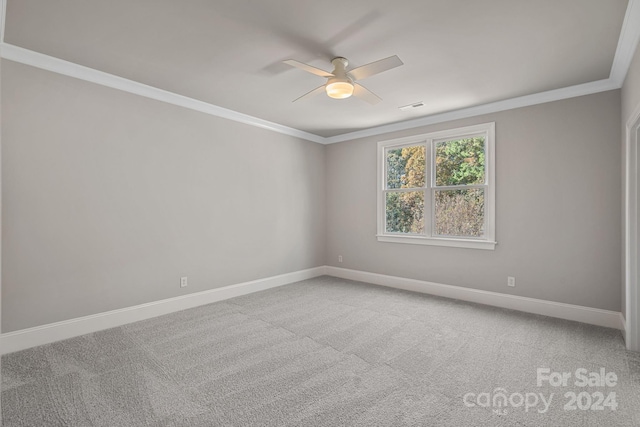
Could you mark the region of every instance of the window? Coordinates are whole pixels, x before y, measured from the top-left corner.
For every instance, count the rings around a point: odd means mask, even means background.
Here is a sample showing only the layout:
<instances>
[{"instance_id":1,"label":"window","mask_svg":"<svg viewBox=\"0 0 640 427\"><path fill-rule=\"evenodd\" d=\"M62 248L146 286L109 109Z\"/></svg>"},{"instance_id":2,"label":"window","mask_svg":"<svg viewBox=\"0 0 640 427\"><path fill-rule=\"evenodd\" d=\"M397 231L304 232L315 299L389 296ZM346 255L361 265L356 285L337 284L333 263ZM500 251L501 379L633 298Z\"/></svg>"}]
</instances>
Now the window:
<instances>
[{"instance_id":1,"label":"window","mask_svg":"<svg viewBox=\"0 0 640 427\"><path fill-rule=\"evenodd\" d=\"M494 154L495 123L478 125L394 140L378 142L378 241L485 249L495 249L495 193Z\"/></svg>"}]
</instances>

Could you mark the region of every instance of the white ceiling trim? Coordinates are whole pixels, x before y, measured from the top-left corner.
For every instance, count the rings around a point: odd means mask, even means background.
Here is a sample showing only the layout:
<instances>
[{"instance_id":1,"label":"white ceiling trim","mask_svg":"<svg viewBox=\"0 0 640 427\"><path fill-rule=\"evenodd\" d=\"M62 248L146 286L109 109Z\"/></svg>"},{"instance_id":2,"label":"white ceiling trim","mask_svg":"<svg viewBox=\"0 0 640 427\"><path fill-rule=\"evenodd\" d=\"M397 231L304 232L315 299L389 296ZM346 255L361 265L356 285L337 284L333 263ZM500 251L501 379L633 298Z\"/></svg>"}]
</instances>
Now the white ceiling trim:
<instances>
[{"instance_id":1,"label":"white ceiling trim","mask_svg":"<svg viewBox=\"0 0 640 427\"><path fill-rule=\"evenodd\" d=\"M324 143L324 138L313 134L258 118L171 92L77 64L6 43L0 43L0 56L5 59L61 74L145 97L183 107L238 122L319 143Z\"/></svg>"},{"instance_id":2,"label":"white ceiling trim","mask_svg":"<svg viewBox=\"0 0 640 427\"><path fill-rule=\"evenodd\" d=\"M610 78L597 81L534 94L452 111L423 117L411 120L389 124L326 138L324 143L329 144L398 131L411 129L428 125L508 110L576 97L620 88Z\"/></svg>"},{"instance_id":3,"label":"white ceiling trim","mask_svg":"<svg viewBox=\"0 0 640 427\"><path fill-rule=\"evenodd\" d=\"M620 36L610 75L610 79L614 81L621 87L623 84L640 39L640 0L629 0L628 6L626 11Z\"/></svg>"},{"instance_id":4,"label":"white ceiling trim","mask_svg":"<svg viewBox=\"0 0 640 427\"><path fill-rule=\"evenodd\" d=\"M619 40L610 75L607 79L510 99L391 124L379 126L326 138L314 134L275 123L137 82L87 67L16 46L4 42L6 7L6 0L0 0L0 57L10 60L127 92L141 96L187 108L208 114L322 144L329 144L402 130L406 130L427 125L486 114L596 93L620 88L623 84L640 37L640 0L629 0Z\"/></svg>"}]
</instances>

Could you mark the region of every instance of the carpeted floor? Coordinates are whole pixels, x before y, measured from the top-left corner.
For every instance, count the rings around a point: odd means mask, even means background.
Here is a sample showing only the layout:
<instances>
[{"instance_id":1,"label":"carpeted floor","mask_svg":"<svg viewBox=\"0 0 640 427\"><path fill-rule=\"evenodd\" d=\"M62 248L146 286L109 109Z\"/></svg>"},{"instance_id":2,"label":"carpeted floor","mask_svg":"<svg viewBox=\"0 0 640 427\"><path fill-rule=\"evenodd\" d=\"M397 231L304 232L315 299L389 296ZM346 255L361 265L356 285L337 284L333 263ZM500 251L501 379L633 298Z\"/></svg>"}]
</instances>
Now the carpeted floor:
<instances>
[{"instance_id":1,"label":"carpeted floor","mask_svg":"<svg viewBox=\"0 0 640 427\"><path fill-rule=\"evenodd\" d=\"M640 426L640 354L626 352L620 331L358 283L330 277L322 277L4 356L2 360L2 411L5 426L429 426ZM576 370L582 368L595 382L602 368L618 376L615 382L609 373L608 385L576 386ZM548 368L552 379L569 372L568 385L537 384L537 368Z\"/></svg>"}]
</instances>

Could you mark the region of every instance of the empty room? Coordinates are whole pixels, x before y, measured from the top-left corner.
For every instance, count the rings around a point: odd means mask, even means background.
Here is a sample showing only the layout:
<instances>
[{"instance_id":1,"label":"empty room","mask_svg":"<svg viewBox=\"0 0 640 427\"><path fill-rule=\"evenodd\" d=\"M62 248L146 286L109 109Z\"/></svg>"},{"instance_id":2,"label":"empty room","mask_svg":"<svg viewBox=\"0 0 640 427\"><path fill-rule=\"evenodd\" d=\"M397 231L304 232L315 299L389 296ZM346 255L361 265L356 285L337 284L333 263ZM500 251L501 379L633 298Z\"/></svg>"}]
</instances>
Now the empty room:
<instances>
[{"instance_id":1,"label":"empty room","mask_svg":"<svg viewBox=\"0 0 640 427\"><path fill-rule=\"evenodd\" d=\"M258 0L0 0L0 262L1 426L95 426L640 426L640 213L640 0L354 0L348 1Z\"/></svg>"}]
</instances>

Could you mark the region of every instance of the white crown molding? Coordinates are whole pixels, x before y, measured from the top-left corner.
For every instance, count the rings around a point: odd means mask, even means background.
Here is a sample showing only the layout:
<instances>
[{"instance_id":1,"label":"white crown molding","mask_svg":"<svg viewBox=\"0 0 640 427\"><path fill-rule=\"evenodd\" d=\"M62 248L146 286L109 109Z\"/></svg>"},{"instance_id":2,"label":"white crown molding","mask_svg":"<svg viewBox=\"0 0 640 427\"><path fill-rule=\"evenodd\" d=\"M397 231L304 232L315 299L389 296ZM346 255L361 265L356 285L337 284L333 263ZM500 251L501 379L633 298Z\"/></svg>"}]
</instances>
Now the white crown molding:
<instances>
[{"instance_id":1,"label":"white crown molding","mask_svg":"<svg viewBox=\"0 0 640 427\"><path fill-rule=\"evenodd\" d=\"M618 312L551 301L494 292L411 279L342 268L325 266L326 274L331 276L394 288L493 306L568 320L616 329L625 330L624 317Z\"/></svg>"},{"instance_id":2,"label":"white crown molding","mask_svg":"<svg viewBox=\"0 0 640 427\"><path fill-rule=\"evenodd\" d=\"M313 134L261 119L191 98L137 82L111 74L80 65L3 42L0 46L0 55L6 59L64 75L160 101L183 107L204 113L299 138L319 143L323 143L325 139Z\"/></svg>"},{"instance_id":3,"label":"white crown molding","mask_svg":"<svg viewBox=\"0 0 640 427\"><path fill-rule=\"evenodd\" d=\"M640 38L640 0L629 0L622 27L610 75L610 79L620 87L623 85Z\"/></svg>"},{"instance_id":4,"label":"white crown molding","mask_svg":"<svg viewBox=\"0 0 640 427\"><path fill-rule=\"evenodd\" d=\"M411 120L384 125L331 137L325 139L325 144L329 144L351 140L421 127L428 125L487 114L560 100L611 90L620 88L609 79L597 81L519 97L452 111L423 117Z\"/></svg>"},{"instance_id":5,"label":"white crown molding","mask_svg":"<svg viewBox=\"0 0 640 427\"><path fill-rule=\"evenodd\" d=\"M232 298L324 275L326 267L322 266L248 282L223 287L120 309L49 324L2 334L0 344L1 354L6 354L62 340L151 318Z\"/></svg>"},{"instance_id":6,"label":"white crown molding","mask_svg":"<svg viewBox=\"0 0 640 427\"><path fill-rule=\"evenodd\" d=\"M416 119L374 127L330 137L324 137L282 125L147 85L9 44L4 43L4 35L6 8L6 0L0 0L2 6L0 24L0 57L17 62L124 91L198 111L215 116L266 129L287 135L322 144L329 144L398 131L411 129L428 125L555 101L617 89L623 85L640 38L640 0L629 0L609 78L601 80L495 102L423 117Z\"/></svg>"}]
</instances>

